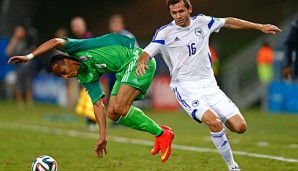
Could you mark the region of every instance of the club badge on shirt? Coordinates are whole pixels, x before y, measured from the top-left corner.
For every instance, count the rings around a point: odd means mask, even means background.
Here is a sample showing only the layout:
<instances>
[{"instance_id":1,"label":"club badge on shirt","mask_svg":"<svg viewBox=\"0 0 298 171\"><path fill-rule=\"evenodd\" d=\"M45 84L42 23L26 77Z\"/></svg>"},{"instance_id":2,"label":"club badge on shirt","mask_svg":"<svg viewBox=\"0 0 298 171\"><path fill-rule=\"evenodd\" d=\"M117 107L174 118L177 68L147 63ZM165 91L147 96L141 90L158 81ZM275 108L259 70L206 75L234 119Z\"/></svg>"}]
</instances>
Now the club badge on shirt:
<instances>
[{"instance_id":1,"label":"club badge on shirt","mask_svg":"<svg viewBox=\"0 0 298 171\"><path fill-rule=\"evenodd\" d=\"M85 56L80 56L79 59L79 61L84 62L88 60L89 59Z\"/></svg>"},{"instance_id":2,"label":"club badge on shirt","mask_svg":"<svg viewBox=\"0 0 298 171\"><path fill-rule=\"evenodd\" d=\"M195 34L200 38L202 38L204 35L204 31L200 28L196 28L195 30Z\"/></svg>"}]
</instances>

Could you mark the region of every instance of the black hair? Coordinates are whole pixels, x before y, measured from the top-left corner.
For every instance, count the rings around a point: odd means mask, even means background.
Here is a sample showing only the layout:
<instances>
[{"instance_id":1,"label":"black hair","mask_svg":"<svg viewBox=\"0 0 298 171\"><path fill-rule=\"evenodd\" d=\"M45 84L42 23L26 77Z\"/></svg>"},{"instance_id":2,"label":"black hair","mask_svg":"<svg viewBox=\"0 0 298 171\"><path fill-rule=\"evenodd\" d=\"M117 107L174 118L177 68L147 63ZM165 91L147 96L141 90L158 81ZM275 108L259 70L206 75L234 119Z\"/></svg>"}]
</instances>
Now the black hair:
<instances>
[{"instance_id":1,"label":"black hair","mask_svg":"<svg viewBox=\"0 0 298 171\"><path fill-rule=\"evenodd\" d=\"M183 1L186 8L189 9L190 5L191 7L190 0L167 0L167 6L169 10L169 6L172 5L179 3L181 1Z\"/></svg>"},{"instance_id":2,"label":"black hair","mask_svg":"<svg viewBox=\"0 0 298 171\"><path fill-rule=\"evenodd\" d=\"M68 56L64 54L55 54L57 55L53 55L50 59L49 66L50 64L50 72L53 72L53 68L51 68L55 65L64 65L64 61L62 60L67 59L73 60L74 59L70 59L69 56Z\"/></svg>"}]
</instances>

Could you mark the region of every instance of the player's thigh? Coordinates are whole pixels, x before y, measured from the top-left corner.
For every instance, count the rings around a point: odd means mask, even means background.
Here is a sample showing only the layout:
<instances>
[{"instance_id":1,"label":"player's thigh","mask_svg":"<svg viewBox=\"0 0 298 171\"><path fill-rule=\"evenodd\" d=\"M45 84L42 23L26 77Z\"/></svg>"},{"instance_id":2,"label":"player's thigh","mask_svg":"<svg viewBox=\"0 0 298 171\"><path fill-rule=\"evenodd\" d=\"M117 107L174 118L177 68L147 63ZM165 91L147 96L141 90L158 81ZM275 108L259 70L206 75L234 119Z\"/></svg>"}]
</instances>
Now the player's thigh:
<instances>
[{"instance_id":1,"label":"player's thigh","mask_svg":"<svg viewBox=\"0 0 298 171\"><path fill-rule=\"evenodd\" d=\"M113 114L118 116L118 114L122 116L125 116L128 112L131 106L133 101L139 96L141 92L140 90L136 88L126 84L122 84L120 80L117 79L114 85L111 93L111 97L109 102L109 106L108 108L109 114Z\"/></svg>"},{"instance_id":2,"label":"player's thigh","mask_svg":"<svg viewBox=\"0 0 298 171\"><path fill-rule=\"evenodd\" d=\"M123 82L121 80L123 79L119 78L118 78L115 83L111 92L111 96L112 98L109 103L112 105L108 107L115 108L115 106L120 104L123 105L128 106L126 105L131 105L132 102L138 97L141 92L133 83L131 79L129 79Z\"/></svg>"},{"instance_id":3,"label":"player's thigh","mask_svg":"<svg viewBox=\"0 0 298 171\"><path fill-rule=\"evenodd\" d=\"M118 92L116 96L116 106L118 105L130 107L132 103L140 93L141 92L140 90L129 85L123 84L122 83L119 87Z\"/></svg>"},{"instance_id":4,"label":"player's thigh","mask_svg":"<svg viewBox=\"0 0 298 171\"><path fill-rule=\"evenodd\" d=\"M241 114L237 106L227 97L225 93L218 88L219 89L215 89L211 92L213 92L212 97L209 97L208 99L208 103L211 108L219 117L224 124L227 120L236 115L241 115Z\"/></svg>"},{"instance_id":5,"label":"player's thigh","mask_svg":"<svg viewBox=\"0 0 298 171\"><path fill-rule=\"evenodd\" d=\"M181 86L175 87L177 86L172 86L171 88L175 94L176 98L181 106L188 114L191 117L196 121L200 123L202 123L202 117L205 112L210 108L202 96L196 88L185 87Z\"/></svg>"},{"instance_id":6,"label":"player's thigh","mask_svg":"<svg viewBox=\"0 0 298 171\"><path fill-rule=\"evenodd\" d=\"M134 88L140 90L140 92L138 96L136 96L134 100L142 100L147 92L151 83L152 83L154 76L154 75L156 68L156 63L154 59L151 59L148 63L148 65L150 69L148 70L146 70L146 74L145 75L136 77L135 74L134 74L137 67L137 61L135 61L126 67L121 73L117 73L116 75L117 79L112 90L111 95L117 95L119 92L119 90L118 90L121 85L126 85Z\"/></svg>"}]
</instances>

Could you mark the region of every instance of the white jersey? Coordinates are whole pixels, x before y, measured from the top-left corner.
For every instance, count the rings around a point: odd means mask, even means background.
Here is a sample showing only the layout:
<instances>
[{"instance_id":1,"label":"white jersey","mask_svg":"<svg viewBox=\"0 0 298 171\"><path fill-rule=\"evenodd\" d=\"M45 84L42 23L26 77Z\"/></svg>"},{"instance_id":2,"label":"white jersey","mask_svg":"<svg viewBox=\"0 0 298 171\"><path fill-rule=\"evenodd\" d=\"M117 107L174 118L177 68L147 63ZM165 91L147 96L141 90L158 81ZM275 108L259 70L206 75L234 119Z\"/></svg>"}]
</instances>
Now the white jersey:
<instances>
[{"instance_id":1,"label":"white jersey","mask_svg":"<svg viewBox=\"0 0 298 171\"><path fill-rule=\"evenodd\" d=\"M212 32L218 32L223 25L224 27L225 19L221 18L214 18L209 16L205 16L201 14L190 18L191 20L190 25L186 27L181 27L175 24L175 20L157 30L151 42L144 50L146 52L152 57L159 53L161 54L165 62L169 68L171 77L171 84L174 84L176 82L195 82L202 86L207 85L217 85L212 68L212 61L209 49L209 37Z\"/></svg>"}]
</instances>

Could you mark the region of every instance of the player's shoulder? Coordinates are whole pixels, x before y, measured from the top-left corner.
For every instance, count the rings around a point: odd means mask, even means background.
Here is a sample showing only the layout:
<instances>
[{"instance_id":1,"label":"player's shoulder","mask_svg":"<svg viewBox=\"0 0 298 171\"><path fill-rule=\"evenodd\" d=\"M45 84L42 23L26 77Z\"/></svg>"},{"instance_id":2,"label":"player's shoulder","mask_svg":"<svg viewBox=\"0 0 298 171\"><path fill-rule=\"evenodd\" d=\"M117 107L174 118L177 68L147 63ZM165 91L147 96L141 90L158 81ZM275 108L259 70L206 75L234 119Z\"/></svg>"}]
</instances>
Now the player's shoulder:
<instances>
[{"instance_id":1,"label":"player's shoulder","mask_svg":"<svg viewBox=\"0 0 298 171\"><path fill-rule=\"evenodd\" d=\"M220 22L220 23L224 22L224 19L222 18L217 18L215 17L202 14L198 14L200 15L192 16L191 19L192 21L197 24L200 23L200 24L204 24L208 25L209 29L215 22Z\"/></svg>"},{"instance_id":2,"label":"player's shoulder","mask_svg":"<svg viewBox=\"0 0 298 171\"><path fill-rule=\"evenodd\" d=\"M200 22L209 20L213 18L213 17L205 15L206 14L197 14L199 15L191 16L191 20Z\"/></svg>"},{"instance_id":3,"label":"player's shoulder","mask_svg":"<svg viewBox=\"0 0 298 171\"><path fill-rule=\"evenodd\" d=\"M174 21L173 21L169 23L165 25L164 25L157 29L158 32L162 31L166 31L173 28L174 24Z\"/></svg>"}]
</instances>

